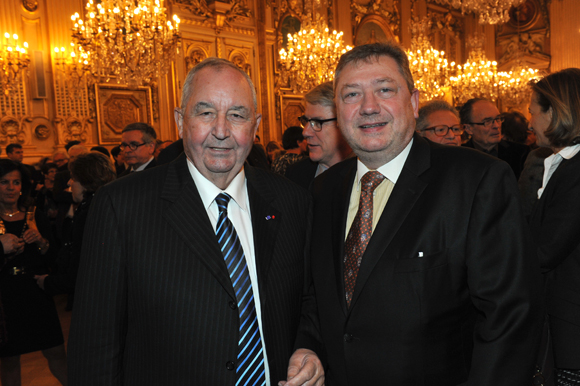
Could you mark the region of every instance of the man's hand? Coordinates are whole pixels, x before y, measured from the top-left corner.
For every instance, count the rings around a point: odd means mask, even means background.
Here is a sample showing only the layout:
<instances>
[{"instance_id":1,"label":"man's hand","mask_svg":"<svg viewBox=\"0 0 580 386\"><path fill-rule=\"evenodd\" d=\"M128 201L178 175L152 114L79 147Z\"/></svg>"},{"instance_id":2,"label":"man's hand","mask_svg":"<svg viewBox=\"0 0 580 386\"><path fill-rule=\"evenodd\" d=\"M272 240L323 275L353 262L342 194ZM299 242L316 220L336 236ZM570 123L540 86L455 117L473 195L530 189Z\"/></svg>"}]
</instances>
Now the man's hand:
<instances>
[{"instance_id":1,"label":"man's hand","mask_svg":"<svg viewBox=\"0 0 580 386\"><path fill-rule=\"evenodd\" d=\"M18 254L22 252L24 248L24 240L12 234L5 234L0 236L0 242L2 245L5 254L11 254L13 253Z\"/></svg>"},{"instance_id":2,"label":"man's hand","mask_svg":"<svg viewBox=\"0 0 580 386\"><path fill-rule=\"evenodd\" d=\"M280 381L277 386L297 386L301 385L308 386L324 386L324 371L321 363L318 357L313 351L306 349L297 349L290 359L287 374L287 381Z\"/></svg>"}]
</instances>

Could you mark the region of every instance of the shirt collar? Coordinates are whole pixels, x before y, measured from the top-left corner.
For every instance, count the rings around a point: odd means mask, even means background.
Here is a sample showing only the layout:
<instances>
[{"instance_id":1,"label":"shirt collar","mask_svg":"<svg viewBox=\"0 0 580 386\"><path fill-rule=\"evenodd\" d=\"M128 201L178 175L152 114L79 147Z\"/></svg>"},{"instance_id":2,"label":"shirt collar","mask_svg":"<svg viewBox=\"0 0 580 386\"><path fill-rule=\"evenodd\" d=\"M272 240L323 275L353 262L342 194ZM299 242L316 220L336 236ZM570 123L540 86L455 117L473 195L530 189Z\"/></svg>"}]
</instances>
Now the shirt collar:
<instances>
[{"instance_id":1,"label":"shirt collar","mask_svg":"<svg viewBox=\"0 0 580 386\"><path fill-rule=\"evenodd\" d=\"M207 211L219 193L224 192L231 196L233 201L244 211L248 212L247 203L247 194L245 173L243 167L240 171L234 178L226 189L222 190L213 184L213 183L200 173L191 160L187 158L188 169L196 185L205 208Z\"/></svg>"},{"instance_id":2,"label":"shirt collar","mask_svg":"<svg viewBox=\"0 0 580 386\"><path fill-rule=\"evenodd\" d=\"M136 168L132 169L132 170L136 172L145 170L146 167L153 161L154 157L152 155L151 157L147 162Z\"/></svg>"},{"instance_id":3,"label":"shirt collar","mask_svg":"<svg viewBox=\"0 0 580 386\"><path fill-rule=\"evenodd\" d=\"M574 157L579 151L580 153L580 144L575 144L577 145L568 146L564 148L557 153L565 159L570 159Z\"/></svg>"},{"instance_id":4,"label":"shirt collar","mask_svg":"<svg viewBox=\"0 0 580 386\"><path fill-rule=\"evenodd\" d=\"M411 140L405 148L394 158L389 162L383 165L376 169L378 171L384 176L388 179L395 184L396 183L408 156L414 140L412 137ZM360 183L363 176L370 170L358 159L357 162L357 185L360 190Z\"/></svg>"}]
</instances>

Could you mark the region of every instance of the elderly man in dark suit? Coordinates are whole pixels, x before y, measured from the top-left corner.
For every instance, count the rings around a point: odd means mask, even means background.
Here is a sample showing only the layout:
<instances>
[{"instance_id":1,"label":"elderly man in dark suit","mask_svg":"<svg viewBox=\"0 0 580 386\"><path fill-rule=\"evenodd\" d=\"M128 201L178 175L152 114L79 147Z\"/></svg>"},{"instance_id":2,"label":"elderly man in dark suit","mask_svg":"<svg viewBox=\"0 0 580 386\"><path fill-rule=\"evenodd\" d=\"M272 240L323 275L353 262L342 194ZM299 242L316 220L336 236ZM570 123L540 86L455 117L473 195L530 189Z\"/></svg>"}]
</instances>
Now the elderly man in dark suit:
<instances>
[{"instance_id":1,"label":"elderly man in dark suit","mask_svg":"<svg viewBox=\"0 0 580 386\"><path fill-rule=\"evenodd\" d=\"M502 139L502 123L504 119L500 114L498 109L495 104L486 99L480 98L475 98L467 101L462 107L460 111L460 119L464 129L472 138L462 146L476 149L500 159L508 163L512 169L517 179L519 179L521 173L526 159L530 151L530 147L526 145L508 141Z\"/></svg>"},{"instance_id":2,"label":"elderly man in dark suit","mask_svg":"<svg viewBox=\"0 0 580 386\"><path fill-rule=\"evenodd\" d=\"M184 82L181 108L175 109L175 118L186 152L171 163L128 176L102 188L95 198L88 219L78 280L78 290L69 343L69 382L73 385L269 385L287 379L288 361L293 352L302 307L310 304L305 285L308 265L305 260L309 239L311 202L307 192L279 176L244 165L260 121L254 88L249 77L232 63L222 59L209 58L194 68ZM309 384L321 385L324 381L322 367L311 350L297 349L288 371L288 385Z\"/></svg>"},{"instance_id":3,"label":"elderly man in dark suit","mask_svg":"<svg viewBox=\"0 0 580 386\"><path fill-rule=\"evenodd\" d=\"M541 316L539 269L519 203L516 181L507 164L479 152L459 147L436 144L414 133L419 101L418 91L414 86L406 54L399 45L378 43L355 48L342 56L336 70L335 85L338 124L357 157L335 165L315 180L313 185L314 209L312 256L313 293L318 307L309 313L319 318L304 318L298 346L315 348L327 362L327 385L498 385L525 385L531 383Z\"/></svg>"}]
</instances>

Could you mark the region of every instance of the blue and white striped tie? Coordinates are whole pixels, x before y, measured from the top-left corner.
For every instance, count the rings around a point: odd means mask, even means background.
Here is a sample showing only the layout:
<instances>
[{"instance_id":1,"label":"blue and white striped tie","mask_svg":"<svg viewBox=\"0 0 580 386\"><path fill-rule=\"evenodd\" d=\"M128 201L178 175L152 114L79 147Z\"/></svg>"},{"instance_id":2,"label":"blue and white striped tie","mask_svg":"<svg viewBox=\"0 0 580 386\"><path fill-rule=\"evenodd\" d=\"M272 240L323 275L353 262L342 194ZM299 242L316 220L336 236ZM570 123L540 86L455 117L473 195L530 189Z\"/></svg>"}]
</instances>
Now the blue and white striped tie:
<instances>
[{"instance_id":1,"label":"blue and white striped tie","mask_svg":"<svg viewBox=\"0 0 580 386\"><path fill-rule=\"evenodd\" d=\"M239 317L240 321L237 364L236 371L237 377L236 386L249 385L265 385L265 373L263 349L256 312L252 287L244 252L236 231L233 225L227 216L227 207L231 197L225 193L220 193L215 200L219 210L219 215L216 228L216 233L237 299Z\"/></svg>"}]
</instances>

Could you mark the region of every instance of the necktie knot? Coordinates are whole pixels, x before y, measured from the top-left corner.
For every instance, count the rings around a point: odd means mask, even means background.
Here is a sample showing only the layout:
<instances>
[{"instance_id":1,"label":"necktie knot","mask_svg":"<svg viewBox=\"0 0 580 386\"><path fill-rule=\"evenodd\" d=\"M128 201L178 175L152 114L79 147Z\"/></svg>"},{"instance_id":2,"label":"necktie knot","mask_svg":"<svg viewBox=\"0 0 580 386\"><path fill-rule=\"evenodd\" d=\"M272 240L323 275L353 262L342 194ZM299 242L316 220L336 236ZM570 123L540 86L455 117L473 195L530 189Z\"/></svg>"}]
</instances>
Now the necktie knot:
<instances>
[{"instance_id":1,"label":"necktie knot","mask_svg":"<svg viewBox=\"0 0 580 386\"><path fill-rule=\"evenodd\" d=\"M376 171L369 171L362 177L361 182L361 191L367 193L373 193L376 188L385 178L380 172Z\"/></svg>"},{"instance_id":2,"label":"necktie knot","mask_svg":"<svg viewBox=\"0 0 580 386\"><path fill-rule=\"evenodd\" d=\"M227 207L229 202L231 198L227 193L220 193L215 199L220 214L224 212L227 217Z\"/></svg>"}]
</instances>

